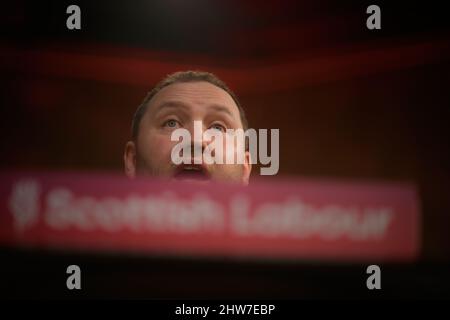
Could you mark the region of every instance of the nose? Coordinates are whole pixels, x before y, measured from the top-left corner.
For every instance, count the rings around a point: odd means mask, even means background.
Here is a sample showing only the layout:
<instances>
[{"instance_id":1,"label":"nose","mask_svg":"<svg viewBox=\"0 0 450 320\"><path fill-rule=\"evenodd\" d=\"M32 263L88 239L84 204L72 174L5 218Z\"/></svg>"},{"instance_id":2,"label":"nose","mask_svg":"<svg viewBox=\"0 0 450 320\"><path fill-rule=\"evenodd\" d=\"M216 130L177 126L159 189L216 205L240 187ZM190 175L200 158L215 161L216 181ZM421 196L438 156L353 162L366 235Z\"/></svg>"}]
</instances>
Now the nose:
<instances>
[{"instance_id":1,"label":"nose","mask_svg":"<svg viewBox=\"0 0 450 320\"><path fill-rule=\"evenodd\" d=\"M190 133L191 137L191 153L194 157L194 159L197 158L202 158L203 153L205 149L208 144L208 142L203 139L203 134L206 129L205 128L202 121L193 121L191 125L186 128Z\"/></svg>"}]
</instances>

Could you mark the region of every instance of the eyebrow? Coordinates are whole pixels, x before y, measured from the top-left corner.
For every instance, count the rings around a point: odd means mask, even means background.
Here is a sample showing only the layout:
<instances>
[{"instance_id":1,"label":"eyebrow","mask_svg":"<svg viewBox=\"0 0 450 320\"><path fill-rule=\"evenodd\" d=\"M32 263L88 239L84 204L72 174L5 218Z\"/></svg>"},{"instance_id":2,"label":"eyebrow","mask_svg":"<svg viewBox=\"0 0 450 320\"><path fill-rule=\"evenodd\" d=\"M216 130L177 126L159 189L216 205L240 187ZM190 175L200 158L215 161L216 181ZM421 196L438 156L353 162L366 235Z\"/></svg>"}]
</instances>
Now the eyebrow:
<instances>
[{"instance_id":1,"label":"eyebrow","mask_svg":"<svg viewBox=\"0 0 450 320\"><path fill-rule=\"evenodd\" d=\"M182 109L189 109L188 105L181 101L166 101L157 106L156 109L155 114L157 114L163 110L167 108L172 108L177 109L181 108ZM234 118L234 117L230 110L226 107L222 105L218 104L212 104L208 106L210 107L208 108L213 109L217 112L221 112L226 114L232 118Z\"/></svg>"}]
</instances>

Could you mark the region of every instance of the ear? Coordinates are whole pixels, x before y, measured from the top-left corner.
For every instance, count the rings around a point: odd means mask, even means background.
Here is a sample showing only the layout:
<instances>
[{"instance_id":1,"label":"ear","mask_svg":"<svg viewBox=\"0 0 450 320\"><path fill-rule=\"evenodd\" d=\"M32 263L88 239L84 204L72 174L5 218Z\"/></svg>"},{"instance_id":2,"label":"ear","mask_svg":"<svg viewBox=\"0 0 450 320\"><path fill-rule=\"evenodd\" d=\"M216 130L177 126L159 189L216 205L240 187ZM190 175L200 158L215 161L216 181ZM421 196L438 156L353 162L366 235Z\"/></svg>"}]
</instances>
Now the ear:
<instances>
[{"instance_id":1,"label":"ear","mask_svg":"<svg viewBox=\"0 0 450 320\"><path fill-rule=\"evenodd\" d=\"M248 185L251 172L252 168L252 164L250 152L246 150L245 155L245 162L243 165L243 173L242 182L244 186Z\"/></svg>"},{"instance_id":2,"label":"ear","mask_svg":"<svg viewBox=\"0 0 450 320\"><path fill-rule=\"evenodd\" d=\"M131 179L135 177L136 175L136 159L137 155L136 150L136 146L134 142L132 141L128 141L125 146L124 157L124 168L126 176L130 178Z\"/></svg>"}]
</instances>

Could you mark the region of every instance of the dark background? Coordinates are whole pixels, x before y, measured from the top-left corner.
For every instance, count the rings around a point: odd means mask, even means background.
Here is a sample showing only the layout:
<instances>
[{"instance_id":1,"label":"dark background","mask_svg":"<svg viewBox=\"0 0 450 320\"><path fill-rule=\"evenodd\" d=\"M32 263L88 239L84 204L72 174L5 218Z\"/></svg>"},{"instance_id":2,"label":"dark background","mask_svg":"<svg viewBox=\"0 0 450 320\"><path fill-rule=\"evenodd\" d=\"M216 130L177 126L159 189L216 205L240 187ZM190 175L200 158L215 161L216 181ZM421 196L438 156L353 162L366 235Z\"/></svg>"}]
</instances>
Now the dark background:
<instances>
[{"instance_id":1,"label":"dark background","mask_svg":"<svg viewBox=\"0 0 450 320\"><path fill-rule=\"evenodd\" d=\"M280 128L280 176L314 177L342 180L406 181L414 183L419 191L423 217L423 249L417 264L386 266L391 289L382 289L386 296L448 296L449 278L445 275L450 255L450 200L449 105L450 55L448 14L442 2L380 1L253 1L160 0L154 1L11 1L2 5L0 24L0 58L1 118L0 170L72 170L122 172L122 155L134 111L151 87L166 74L180 70L199 69L216 73L237 93L247 113L251 128ZM176 295L202 297L244 296L295 297L365 296L369 291L354 286L365 285L365 268L357 265L347 266L296 263L218 262L176 259L109 257L79 254L75 259L84 263L86 269L117 280L112 288L91 273L93 287L84 294L95 296L151 297ZM2 265L11 275L5 296L65 296L68 292L58 289L58 270L73 256L54 253L3 249ZM66 30L66 7L74 3L81 7L82 30ZM382 30L366 29L366 8L371 4L380 5ZM31 264L36 268L30 273L19 271ZM42 291L26 291L27 282ZM155 275L159 281L146 280L145 276ZM18 274L28 274L17 281Z\"/></svg>"}]
</instances>

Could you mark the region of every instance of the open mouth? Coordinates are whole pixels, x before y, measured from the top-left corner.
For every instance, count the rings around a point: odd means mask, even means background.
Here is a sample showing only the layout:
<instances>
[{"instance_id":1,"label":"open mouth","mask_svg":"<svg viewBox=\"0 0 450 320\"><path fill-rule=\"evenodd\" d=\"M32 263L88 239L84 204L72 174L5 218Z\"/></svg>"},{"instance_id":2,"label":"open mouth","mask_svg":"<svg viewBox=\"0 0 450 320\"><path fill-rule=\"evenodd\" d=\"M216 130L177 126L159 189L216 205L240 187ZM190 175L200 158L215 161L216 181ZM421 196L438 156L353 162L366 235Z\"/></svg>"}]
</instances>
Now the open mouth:
<instances>
[{"instance_id":1,"label":"open mouth","mask_svg":"<svg viewBox=\"0 0 450 320\"><path fill-rule=\"evenodd\" d=\"M205 181L210 179L210 176L206 168L201 165L182 165L184 164L177 166L174 176L175 179L180 180L188 180Z\"/></svg>"}]
</instances>

